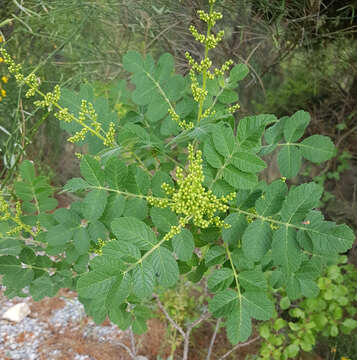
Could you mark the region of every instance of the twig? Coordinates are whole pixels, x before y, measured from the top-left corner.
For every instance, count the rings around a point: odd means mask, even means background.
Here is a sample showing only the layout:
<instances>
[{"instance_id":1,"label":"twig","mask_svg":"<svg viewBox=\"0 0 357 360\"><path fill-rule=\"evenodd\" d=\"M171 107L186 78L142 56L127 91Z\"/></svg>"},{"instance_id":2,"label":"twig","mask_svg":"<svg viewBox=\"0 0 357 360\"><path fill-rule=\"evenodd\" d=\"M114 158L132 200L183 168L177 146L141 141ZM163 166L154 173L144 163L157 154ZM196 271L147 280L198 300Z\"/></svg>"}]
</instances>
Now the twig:
<instances>
[{"instance_id":1,"label":"twig","mask_svg":"<svg viewBox=\"0 0 357 360\"><path fill-rule=\"evenodd\" d=\"M184 345L183 360L187 360L188 359L189 343L190 336L192 329L198 325L198 324L207 319L210 315L206 310L200 317L199 319L192 323L188 326L187 331L184 336Z\"/></svg>"},{"instance_id":2,"label":"twig","mask_svg":"<svg viewBox=\"0 0 357 360\"><path fill-rule=\"evenodd\" d=\"M357 125L356 125L353 127L348 131L342 135L338 141L337 140L336 147L338 148L343 140L355 131L357 130Z\"/></svg>"},{"instance_id":3,"label":"twig","mask_svg":"<svg viewBox=\"0 0 357 360\"><path fill-rule=\"evenodd\" d=\"M132 327L130 327L130 332L129 330L131 345L133 357L134 359L136 356L136 349L135 340L133 332Z\"/></svg>"},{"instance_id":4,"label":"twig","mask_svg":"<svg viewBox=\"0 0 357 360\"><path fill-rule=\"evenodd\" d=\"M218 332L221 320L222 319L218 319L216 323L215 329L213 335L212 335L208 351L206 358L206 360L210 360L211 355L214 343Z\"/></svg>"},{"instance_id":5,"label":"twig","mask_svg":"<svg viewBox=\"0 0 357 360\"><path fill-rule=\"evenodd\" d=\"M156 298L157 303L159 307L163 312L166 317L173 327L179 331L181 335L185 338L185 334L186 335L182 328L173 320L164 307L161 302L158 296L156 295L153 296Z\"/></svg>"},{"instance_id":6,"label":"twig","mask_svg":"<svg viewBox=\"0 0 357 360\"><path fill-rule=\"evenodd\" d=\"M128 353L132 359L135 359L135 356L129 348L130 347L128 347L124 344L120 342L115 342L115 344L124 348Z\"/></svg>"},{"instance_id":7,"label":"twig","mask_svg":"<svg viewBox=\"0 0 357 360\"><path fill-rule=\"evenodd\" d=\"M236 346L235 346L220 358L218 359L221 360L222 360L226 358L233 352L238 349L249 345L253 343L261 337L259 336L256 337L244 343L237 344Z\"/></svg>"}]
</instances>

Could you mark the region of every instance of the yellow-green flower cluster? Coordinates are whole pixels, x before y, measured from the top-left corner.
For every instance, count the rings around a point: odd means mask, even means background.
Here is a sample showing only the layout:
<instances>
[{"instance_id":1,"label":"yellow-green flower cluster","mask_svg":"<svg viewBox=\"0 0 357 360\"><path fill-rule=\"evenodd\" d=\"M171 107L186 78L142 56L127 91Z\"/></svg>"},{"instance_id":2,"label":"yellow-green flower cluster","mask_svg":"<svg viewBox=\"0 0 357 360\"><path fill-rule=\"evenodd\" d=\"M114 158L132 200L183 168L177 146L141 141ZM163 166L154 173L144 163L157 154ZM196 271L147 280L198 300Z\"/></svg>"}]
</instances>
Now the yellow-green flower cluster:
<instances>
[{"instance_id":1,"label":"yellow-green flower cluster","mask_svg":"<svg viewBox=\"0 0 357 360\"><path fill-rule=\"evenodd\" d=\"M34 104L38 107L43 108L47 107L49 111L51 110L53 105L58 103L61 95L60 85L56 85L53 92L49 92L44 95L44 99L35 101ZM26 82L26 84L31 87L30 88L27 93L26 96L33 96L35 93L37 89L39 84L34 74L30 74L34 76L32 76L32 81L35 81L30 83ZM33 85L35 83L38 85Z\"/></svg>"},{"instance_id":2,"label":"yellow-green flower cluster","mask_svg":"<svg viewBox=\"0 0 357 360\"><path fill-rule=\"evenodd\" d=\"M166 233L163 239L164 241L169 240L174 237L174 236L179 234L181 232L181 228L185 226L186 224L185 220L182 224L180 221L180 225L176 226L171 226L169 232ZM183 218L182 220L184 220Z\"/></svg>"},{"instance_id":3,"label":"yellow-green flower cluster","mask_svg":"<svg viewBox=\"0 0 357 360\"><path fill-rule=\"evenodd\" d=\"M213 27L216 23L216 21L222 19L223 15L219 12L213 11L209 14L205 12L202 10L198 10L197 13L200 19L205 22L211 27Z\"/></svg>"},{"instance_id":4,"label":"yellow-green flower cluster","mask_svg":"<svg viewBox=\"0 0 357 360\"><path fill-rule=\"evenodd\" d=\"M115 143L115 124L112 122L110 122L109 127L109 129L106 135L106 137L103 143L104 143L105 146L113 146Z\"/></svg>"},{"instance_id":5,"label":"yellow-green flower cluster","mask_svg":"<svg viewBox=\"0 0 357 360\"><path fill-rule=\"evenodd\" d=\"M83 127L81 130L76 132L72 137L68 138L68 141L73 143L81 141L85 139L87 133L90 132L93 134L97 134L99 137L102 130L101 125L97 120L97 115L92 103L85 101L87 100L82 100L80 109L78 117L78 121ZM91 120L90 127L86 122L87 118ZM107 138L103 137L103 142L106 146ZM110 136L114 139L114 134Z\"/></svg>"},{"instance_id":6,"label":"yellow-green flower cluster","mask_svg":"<svg viewBox=\"0 0 357 360\"><path fill-rule=\"evenodd\" d=\"M39 81L33 72L25 78L25 82L29 87L29 88L25 95L28 98L34 96L39 87ZM44 104L43 108L45 106ZM47 106L49 106L48 104Z\"/></svg>"},{"instance_id":7,"label":"yellow-green flower cluster","mask_svg":"<svg viewBox=\"0 0 357 360\"><path fill-rule=\"evenodd\" d=\"M233 60L228 60L220 67L222 68L215 68L214 70L214 74L217 76L221 75L223 76L225 72L227 72L232 64L233 64Z\"/></svg>"},{"instance_id":8,"label":"yellow-green flower cluster","mask_svg":"<svg viewBox=\"0 0 357 360\"><path fill-rule=\"evenodd\" d=\"M111 146L115 144L115 128L114 124L111 124L107 133L102 129L101 125L97 120L97 115L92 104L84 100L82 102L80 111L78 117L70 113L67 108L63 108L58 104L61 94L60 88L57 84L53 91L46 94L44 94L38 89L40 83L38 78L32 73L26 77L21 73L22 69L21 65L15 63L14 61L4 48L1 48L0 51L2 56L1 59L7 64L9 72L13 74L16 80L20 85L25 84L30 88L26 93L26 97L34 96L37 92L44 99L33 102L37 106L43 108L47 107L50 112L53 106L59 110L55 115L58 119L69 123L70 122L75 121L84 127L67 140L71 142L76 142L84 139L87 133L89 132L103 141L104 145ZM8 79L6 77L2 77L2 81L6 83ZM91 121L88 125L85 119L89 119Z\"/></svg>"},{"instance_id":9,"label":"yellow-green flower cluster","mask_svg":"<svg viewBox=\"0 0 357 360\"><path fill-rule=\"evenodd\" d=\"M1 78L0 87L0 103L5 96L6 98L6 90L3 88L2 83L6 84L8 82L8 78L6 76L2 76ZM1 56L0 59L0 63L4 62L4 60ZM3 39L1 35L0 36L0 43L3 42Z\"/></svg>"},{"instance_id":10,"label":"yellow-green flower cluster","mask_svg":"<svg viewBox=\"0 0 357 360\"><path fill-rule=\"evenodd\" d=\"M61 109L53 115L59 120L65 121L65 122L69 123L73 121L73 117L69 112L68 108L61 108Z\"/></svg>"},{"instance_id":11,"label":"yellow-green flower cluster","mask_svg":"<svg viewBox=\"0 0 357 360\"><path fill-rule=\"evenodd\" d=\"M98 255L102 255L103 251L104 250L102 250L106 242L100 238L98 238L98 242L97 243L94 247L90 247L89 252L94 253Z\"/></svg>"},{"instance_id":12,"label":"yellow-green flower cluster","mask_svg":"<svg viewBox=\"0 0 357 360\"><path fill-rule=\"evenodd\" d=\"M0 51L3 61L7 66L10 73L13 74L16 80L19 84L23 84L24 80L24 75L20 72L22 71L22 67L20 64L16 64L11 57L4 48L1 48Z\"/></svg>"},{"instance_id":13,"label":"yellow-green flower cluster","mask_svg":"<svg viewBox=\"0 0 357 360\"><path fill-rule=\"evenodd\" d=\"M6 97L7 93L6 95L6 91L3 87L3 84L6 84L8 82L8 78L6 76L2 76L1 78L0 87L0 103L4 97Z\"/></svg>"},{"instance_id":14,"label":"yellow-green flower cluster","mask_svg":"<svg viewBox=\"0 0 357 360\"><path fill-rule=\"evenodd\" d=\"M16 202L15 210L15 214L13 215L12 215L8 204L3 197L3 196L0 195L0 221L6 221L10 220L17 224L17 225L6 232L6 235L10 236L16 234L21 231L23 230L29 233L34 236L37 234L32 231L31 226L28 225L23 223L21 219L22 212L21 205L19 201ZM38 224L37 231L38 232L40 231L40 227Z\"/></svg>"},{"instance_id":15,"label":"yellow-green flower cluster","mask_svg":"<svg viewBox=\"0 0 357 360\"><path fill-rule=\"evenodd\" d=\"M201 119L206 118L210 116L214 116L216 114L216 110L211 110L213 109L209 108L208 109L207 108L203 114L202 113Z\"/></svg>"},{"instance_id":16,"label":"yellow-green flower cluster","mask_svg":"<svg viewBox=\"0 0 357 360\"><path fill-rule=\"evenodd\" d=\"M10 218L11 214L10 213L8 204L3 197L4 196L0 196L0 221L6 221Z\"/></svg>"},{"instance_id":17,"label":"yellow-green flower cluster","mask_svg":"<svg viewBox=\"0 0 357 360\"><path fill-rule=\"evenodd\" d=\"M181 120L179 115L177 114L173 108L169 108L168 111L172 119L172 120L176 121L181 128L188 130L193 128L194 126L195 125L191 122L187 122L186 120Z\"/></svg>"},{"instance_id":18,"label":"yellow-green flower cluster","mask_svg":"<svg viewBox=\"0 0 357 360\"><path fill-rule=\"evenodd\" d=\"M249 212L253 215L248 215L247 214L246 219L248 223L252 223L256 217L257 213L256 209L255 208L251 208L247 211Z\"/></svg>"},{"instance_id":19,"label":"yellow-green flower cluster","mask_svg":"<svg viewBox=\"0 0 357 360\"><path fill-rule=\"evenodd\" d=\"M190 71L191 87L192 93L195 101L198 102L203 102L208 93L207 90L204 89L200 87L194 70L192 68Z\"/></svg>"},{"instance_id":20,"label":"yellow-green flower cluster","mask_svg":"<svg viewBox=\"0 0 357 360\"><path fill-rule=\"evenodd\" d=\"M240 107L240 105L238 104L237 104L230 106L228 109L228 111L232 114L236 112Z\"/></svg>"},{"instance_id":21,"label":"yellow-green flower cluster","mask_svg":"<svg viewBox=\"0 0 357 360\"><path fill-rule=\"evenodd\" d=\"M235 197L235 193L224 196L218 199L210 190L206 190L203 185L204 178L202 164L202 151L195 152L192 144L189 144L188 149L189 154L188 157L189 162L188 167L188 173L185 175L183 169L179 168L176 169L176 174L178 189L173 188L166 184L163 184L162 187L166 193L171 199L171 201L161 201L161 207L170 207L173 212L186 217L192 217L194 224L199 227L206 228L213 223L218 227L227 226L215 213L219 211L225 212L229 209L227 203Z\"/></svg>"}]
</instances>

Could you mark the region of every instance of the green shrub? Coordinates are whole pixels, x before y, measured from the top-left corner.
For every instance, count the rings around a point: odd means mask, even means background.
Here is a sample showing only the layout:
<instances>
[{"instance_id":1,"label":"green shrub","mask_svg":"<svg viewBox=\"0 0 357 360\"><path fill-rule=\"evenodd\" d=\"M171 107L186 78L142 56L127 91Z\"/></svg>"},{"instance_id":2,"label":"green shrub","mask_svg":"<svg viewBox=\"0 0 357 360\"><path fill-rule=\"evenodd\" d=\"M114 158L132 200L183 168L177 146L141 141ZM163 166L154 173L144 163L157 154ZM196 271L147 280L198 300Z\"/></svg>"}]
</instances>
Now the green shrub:
<instances>
[{"instance_id":1,"label":"green shrub","mask_svg":"<svg viewBox=\"0 0 357 360\"><path fill-rule=\"evenodd\" d=\"M310 352L315 346L321 336L333 338L349 335L353 338L352 343L356 342L357 334L356 307L357 297L355 291L357 284L357 270L353 265L343 264L342 266L332 265L327 268L324 276L319 278L317 282L318 288L316 296L292 303L284 292L280 292L281 297L279 301L279 315L275 317L275 320L264 323L260 326L260 334L265 339L260 351L261 359L286 359L295 358L302 351ZM346 354L339 349L341 356ZM333 340L334 344L339 340ZM340 347L335 345L335 349Z\"/></svg>"},{"instance_id":2,"label":"green shrub","mask_svg":"<svg viewBox=\"0 0 357 360\"><path fill-rule=\"evenodd\" d=\"M211 315L217 319L217 327L222 320L231 344L245 341L252 335L252 320L267 320L275 316L274 289L284 288L290 301L318 295L319 289L316 279L321 275L327 265L337 261L337 255L348 250L354 241L354 234L347 226L325 221L317 208L323 189L313 182L289 187L285 181L299 172L303 159L316 163L324 162L336 154L334 146L329 137L314 135L300 141L310 120L310 115L302 110L279 120L273 115L265 114L240 118L235 114L239 108L236 87L248 72L247 66L228 61L216 69L207 55L223 37L223 31L216 31L214 26L221 14L213 10L214 0L210 0L208 13L199 10L198 15L207 25L207 35L198 33L195 27L189 27L194 38L205 45L204 59L196 61L190 54L186 54L191 70L187 78L174 73L174 62L171 55L163 54L156 64L150 54L145 57L136 52L128 52L123 58L123 68L131 74L129 90L126 81L119 81L110 90L114 98L125 107L126 113L119 120L117 111L103 98L94 96L93 86L82 85L79 94L56 86L52 92L43 93L35 75L26 76L5 50L0 49L6 64L18 83L28 87L27 97L40 96L33 104L45 111L54 111L63 129L70 134L69 140L83 147L80 165L81 177L69 180L62 191L77 193L78 200L69 207L57 209L52 189L42 177L37 177L32 162L24 161L20 167L20 179L10 188L15 204L3 194L1 200L0 274L8 297L26 296L22 289L27 287L34 300L55 295L62 286L76 289L88 315L100 324L107 316L122 329L131 328L137 335L147 331L147 321L152 315L155 293L174 288L180 278L195 283L207 278L207 288L210 295L199 318L184 327L176 323L176 327L184 339L183 359L188 358L190 330ZM269 184L258 180L258 175L267 165L258 155L279 148L278 164L282 177ZM262 135L268 144L262 147Z\"/></svg>"}]
</instances>

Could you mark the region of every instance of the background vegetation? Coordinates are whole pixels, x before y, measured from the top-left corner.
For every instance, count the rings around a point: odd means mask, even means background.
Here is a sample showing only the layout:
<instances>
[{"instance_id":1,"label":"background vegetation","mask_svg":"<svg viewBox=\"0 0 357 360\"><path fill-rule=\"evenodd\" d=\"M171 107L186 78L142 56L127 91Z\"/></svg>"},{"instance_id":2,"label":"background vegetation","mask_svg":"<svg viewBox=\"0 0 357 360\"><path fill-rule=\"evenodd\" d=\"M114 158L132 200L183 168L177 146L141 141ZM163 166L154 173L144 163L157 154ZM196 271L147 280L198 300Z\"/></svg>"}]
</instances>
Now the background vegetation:
<instances>
[{"instance_id":1,"label":"background vegetation","mask_svg":"<svg viewBox=\"0 0 357 360\"><path fill-rule=\"evenodd\" d=\"M240 90L241 115L266 112L280 116L290 115L300 108L313 114L308 135L318 133L332 137L339 150L336 158L322 168L317 166L304 167L304 178L294 178L294 183L311 178L325 186L325 193L323 207L326 216L338 222L346 222L357 230L357 31L357 0L223 0L217 2L217 9L223 13L224 21L220 26L225 30L225 39L213 53L217 61L222 58L245 63L251 71ZM4 0L0 9L0 32L15 60L22 63L26 73L35 72L49 90L57 83L72 90L79 90L80 84L90 84L96 93L106 95L120 114L128 110L112 98L108 90L116 80L125 76L122 66L122 56L129 50L137 50L144 54L151 53L156 59L165 51L175 56L177 71L186 75L188 68L184 54L188 50L198 59L203 49L193 42L187 24L194 23L197 28L201 26L196 17L196 10L206 7L206 0L95 0L91 1L77 0L50 1L32 0ZM0 174L2 187L16 177L16 166L24 158L33 159L55 185L62 185L78 171L75 146L67 143L57 119L34 110L20 89L16 88L14 79L9 78L4 66L0 63L1 88L4 92L0 104ZM326 348L332 344L326 339L321 342ZM352 250L349 261L357 263ZM274 178L274 174L265 174L267 179ZM353 359L353 350L349 353L343 353Z\"/></svg>"}]
</instances>

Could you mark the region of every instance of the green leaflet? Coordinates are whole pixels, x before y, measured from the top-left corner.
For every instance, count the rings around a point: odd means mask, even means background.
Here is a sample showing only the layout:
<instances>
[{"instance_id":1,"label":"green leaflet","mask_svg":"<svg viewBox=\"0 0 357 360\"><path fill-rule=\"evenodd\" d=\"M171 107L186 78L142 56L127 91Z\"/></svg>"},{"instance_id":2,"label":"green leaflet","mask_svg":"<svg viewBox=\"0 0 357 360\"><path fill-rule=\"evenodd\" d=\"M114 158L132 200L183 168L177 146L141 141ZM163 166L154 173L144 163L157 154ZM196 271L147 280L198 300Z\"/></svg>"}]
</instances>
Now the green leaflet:
<instances>
[{"instance_id":1,"label":"green leaflet","mask_svg":"<svg viewBox=\"0 0 357 360\"><path fill-rule=\"evenodd\" d=\"M221 246L213 245L215 246L210 247L205 256L205 263L207 267L223 263L226 258L226 253L225 249Z\"/></svg>"},{"instance_id":2,"label":"green leaflet","mask_svg":"<svg viewBox=\"0 0 357 360\"><path fill-rule=\"evenodd\" d=\"M227 335L228 339L233 346L239 342L245 342L250 336L252 331L251 318L246 308L237 304L233 309L232 313L228 316L226 324Z\"/></svg>"},{"instance_id":3,"label":"green leaflet","mask_svg":"<svg viewBox=\"0 0 357 360\"><path fill-rule=\"evenodd\" d=\"M322 187L314 183L306 183L308 184L303 184L291 189L290 190L284 202L281 211L281 217L282 221L289 223L296 224L304 220L305 217L310 210L317 205L321 196L322 192Z\"/></svg>"},{"instance_id":4,"label":"green leaflet","mask_svg":"<svg viewBox=\"0 0 357 360\"><path fill-rule=\"evenodd\" d=\"M77 289L79 296L90 299L96 297L100 294L101 297L106 297L110 290L117 277L117 276L106 273L98 272L94 271L90 271L90 272L83 274L78 281L77 285Z\"/></svg>"},{"instance_id":5,"label":"green leaflet","mask_svg":"<svg viewBox=\"0 0 357 360\"><path fill-rule=\"evenodd\" d=\"M192 234L189 230L185 229L182 229L180 233L174 236L172 240L172 245L175 252L178 258L179 259L183 261L188 261L192 256L195 246L194 240Z\"/></svg>"},{"instance_id":6,"label":"green leaflet","mask_svg":"<svg viewBox=\"0 0 357 360\"><path fill-rule=\"evenodd\" d=\"M126 201L124 213L123 215L126 217L131 217L136 218L140 220L143 220L147 218L148 214L148 208L147 203L144 199L138 198L130 198Z\"/></svg>"},{"instance_id":7,"label":"green leaflet","mask_svg":"<svg viewBox=\"0 0 357 360\"><path fill-rule=\"evenodd\" d=\"M152 295L155 282L155 271L152 265L147 261L143 261L145 262L139 264L133 271L133 293L139 298L146 298Z\"/></svg>"},{"instance_id":8,"label":"green leaflet","mask_svg":"<svg viewBox=\"0 0 357 360\"><path fill-rule=\"evenodd\" d=\"M260 220L256 220L249 224L243 235L242 240L242 245L245 256L250 259L258 262L271 247L272 231L268 223Z\"/></svg>"},{"instance_id":9,"label":"green leaflet","mask_svg":"<svg viewBox=\"0 0 357 360\"><path fill-rule=\"evenodd\" d=\"M240 170L246 172L253 173L262 171L266 166L265 162L253 153L252 152L244 151L239 151L235 153L234 153L232 157L232 161L233 165L237 167Z\"/></svg>"},{"instance_id":10,"label":"green leaflet","mask_svg":"<svg viewBox=\"0 0 357 360\"><path fill-rule=\"evenodd\" d=\"M118 327L124 331L131 325L132 321L132 317L130 313L126 311L126 304L124 304L120 306L116 306L109 309L109 317L111 321L117 325L118 325Z\"/></svg>"},{"instance_id":11,"label":"green leaflet","mask_svg":"<svg viewBox=\"0 0 357 360\"><path fill-rule=\"evenodd\" d=\"M311 226L306 226L306 232L309 236L312 242L313 247L313 251L319 254L327 255L331 255L344 252L351 248L354 241L354 235L352 230L348 226L343 224L331 227L331 223L325 221L315 224L311 224Z\"/></svg>"},{"instance_id":12,"label":"green leaflet","mask_svg":"<svg viewBox=\"0 0 357 360\"><path fill-rule=\"evenodd\" d=\"M78 226L79 225L81 220L79 215L71 209L61 208L56 210L53 214L54 219L59 223L65 226L70 228L74 228Z\"/></svg>"},{"instance_id":13,"label":"green leaflet","mask_svg":"<svg viewBox=\"0 0 357 360\"><path fill-rule=\"evenodd\" d=\"M259 320L269 320L273 315L275 310L273 302L260 292L256 293L257 292L250 292L246 291L242 296L243 301L242 302L242 308L246 307L246 310L252 318Z\"/></svg>"},{"instance_id":14,"label":"green leaflet","mask_svg":"<svg viewBox=\"0 0 357 360\"><path fill-rule=\"evenodd\" d=\"M46 240L50 246L55 247L62 246L68 241L72 238L74 231L73 229L69 229L65 226L61 224L59 224L49 229L46 236Z\"/></svg>"},{"instance_id":15,"label":"green leaflet","mask_svg":"<svg viewBox=\"0 0 357 360\"><path fill-rule=\"evenodd\" d=\"M228 228L223 228L222 231L222 236L223 240L233 246L234 246L238 245L245 230L247 226L248 225L246 221L245 216L237 214L238 213L233 213L229 215L224 219L224 222L230 225L232 225Z\"/></svg>"},{"instance_id":16,"label":"green leaflet","mask_svg":"<svg viewBox=\"0 0 357 360\"><path fill-rule=\"evenodd\" d=\"M295 146L287 145L282 148L278 155L278 164L281 175L286 177L291 178L297 175L301 167L302 161L302 157L300 149Z\"/></svg>"},{"instance_id":17,"label":"green leaflet","mask_svg":"<svg viewBox=\"0 0 357 360\"><path fill-rule=\"evenodd\" d=\"M148 250L155 246L157 240L153 231L143 222L133 217L123 217L114 220L111 225L113 233L118 238L116 239L135 244L137 246L142 250Z\"/></svg>"},{"instance_id":18,"label":"green leaflet","mask_svg":"<svg viewBox=\"0 0 357 360\"><path fill-rule=\"evenodd\" d=\"M88 231L86 228L81 227L81 228L77 230L74 234L74 245L79 254L85 254L88 252L90 243L90 239Z\"/></svg>"},{"instance_id":19,"label":"green leaflet","mask_svg":"<svg viewBox=\"0 0 357 360\"><path fill-rule=\"evenodd\" d=\"M167 249L163 247L160 247L154 251L150 256L150 260L149 260L153 267L159 284L164 287L170 287L174 285L177 281L179 277L179 269L176 261L174 257L171 252Z\"/></svg>"},{"instance_id":20,"label":"green leaflet","mask_svg":"<svg viewBox=\"0 0 357 360\"><path fill-rule=\"evenodd\" d=\"M236 87L237 83L242 80L248 75L249 71L247 65L243 64L237 64L231 69L228 83L230 87L232 86Z\"/></svg>"},{"instance_id":21,"label":"green leaflet","mask_svg":"<svg viewBox=\"0 0 357 360\"><path fill-rule=\"evenodd\" d=\"M210 300L209 305L209 309L216 318L229 316L230 315L237 304L238 297L237 292L231 289L226 289L224 290L219 292Z\"/></svg>"},{"instance_id":22,"label":"green leaflet","mask_svg":"<svg viewBox=\"0 0 357 360\"><path fill-rule=\"evenodd\" d=\"M26 160L22 162L19 168L23 181L15 182L14 187L16 196L22 200L23 200L21 206L24 213L37 215L54 209L57 205L57 200L53 196L54 190L48 182L47 178L43 176L35 176L35 170L32 162Z\"/></svg>"},{"instance_id":23,"label":"green leaflet","mask_svg":"<svg viewBox=\"0 0 357 360\"><path fill-rule=\"evenodd\" d=\"M236 189L250 189L254 187L258 182L258 177L254 174L246 173L241 171L235 167L231 165L223 169L223 177L227 182L229 184Z\"/></svg>"},{"instance_id":24,"label":"green leaflet","mask_svg":"<svg viewBox=\"0 0 357 360\"><path fill-rule=\"evenodd\" d=\"M312 135L302 141L299 145L303 156L308 160L315 163L320 163L328 160L332 158L336 153L336 149L333 143L330 138L325 136L319 135Z\"/></svg>"},{"instance_id":25,"label":"green leaflet","mask_svg":"<svg viewBox=\"0 0 357 360\"><path fill-rule=\"evenodd\" d=\"M221 94L218 98L219 101L224 104L231 104L237 101L238 101L238 93L235 91L230 90L228 89L224 89Z\"/></svg>"},{"instance_id":26,"label":"green leaflet","mask_svg":"<svg viewBox=\"0 0 357 360\"><path fill-rule=\"evenodd\" d=\"M29 288L30 293L34 301L38 301L42 299L47 296L52 297L57 293L58 289L58 288L51 279L49 275L46 272L46 274L38 278L32 282Z\"/></svg>"},{"instance_id":27,"label":"green leaflet","mask_svg":"<svg viewBox=\"0 0 357 360\"><path fill-rule=\"evenodd\" d=\"M223 156L226 157L230 156L234 151L235 145L235 139L233 133L233 132L230 126L218 125L216 125L212 130L212 137L215 149Z\"/></svg>"},{"instance_id":28,"label":"green leaflet","mask_svg":"<svg viewBox=\"0 0 357 360\"><path fill-rule=\"evenodd\" d=\"M166 232L170 232L171 226L177 225L178 221L176 214L167 208L160 208L153 207L150 211L150 215L152 220L154 224L157 228L158 230Z\"/></svg>"},{"instance_id":29,"label":"green leaflet","mask_svg":"<svg viewBox=\"0 0 357 360\"><path fill-rule=\"evenodd\" d=\"M90 221L98 220L102 215L105 209L107 201L107 192L106 192L102 190L91 190L86 196L83 202L83 214L86 219Z\"/></svg>"},{"instance_id":30,"label":"green leaflet","mask_svg":"<svg viewBox=\"0 0 357 360\"><path fill-rule=\"evenodd\" d=\"M208 279L207 284L209 290L213 292L216 292L224 290L231 284L234 278L234 276L233 271L229 268L223 268L215 270L212 274Z\"/></svg>"},{"instance_id":31,"label":"green leaflet","mask_svg":"<svg viewBox=\"0 0 357 360\"><path fill-rule=\"evenodd\" d=\"M123 214L125 207L126 200L125 199L123 195L117 194L113 193L115 194L110 194L108 197L107 204L103 214L101 218L101 220L109 229L111 223L114 219L119 217Z\"/></svg>"},{"instance_id":32,"label":"green leaflet","mask_svg":"<svg viewBox=\"0 0 357 360\"><path fill-rule=\"evenodd\" d=\"M246 117L240 120L238 124L237 131L237 140L240 148L246 150L250 149L254 151L259 149L257 147L261 145L261 138L263 133L266 126L277 121L276 117L273 115L265 115L261 115L253 116Z\"/></svg>"},{"instance_id":33,"label":"green leaflet","mask_svg":"<svg viewBox=\"0 0 357 360\"><path fill-rule=\"evenodd\" d=\"M304 133L305 130L310 121L310 114L307 112L301 110L299 111L298 111L285 121L284 130L284 137L287 143L295 142L296 141L300 139Z\"/></svg>"},{"instance_id":34,"label":"green leaflet","mask_svg":"<svg viewBox=\"0 0 357 360\"><path fill-rule=\"evenodd\" d=\"M285 199L288 189L286 183L278 180L272 183L268 186L263 194L255 203L258 214L264 216L270 216L275 214L281 210L282 204Z\"/></svg>"},{"instance_id":35,"label":"green leaflet","mask_svg":"<svg viewBox=\"0 0 357 360\"><path fill-rule=\"evenodd\" d=\"M123 190L125 188L125 184L128 172L127 167L124 162L123 162L116 157L112 157L106 162L105 167L105 179L108 184L111 188L119 190Z\"/></svg>"},{"instance_id":36,"label":"green leaflet","mask_svg":"<svg viewBox=\"0 0 357 360\"><path fill-rule=\"evenodd\" d=\"M22 249L22 242L16 239L12 238L5 237L0 239L0 255L15 255L13 256L19 255Z\"/></svg>"},{"instance_id":37,"label":"green leaflet","mask_svg":"<svg viewBox=\"0 0 357 360\"><path fill-rule=\"evenodd\" d=\"M88 189L90 185L84 180L81 178L73 178L69 180L68 180L63 189L66 191L71 192L76 192Z\"/></svg>"},{"instance_id":38,"label":"green leaflet","mask_svg":"<svg viewBox=\"0 0 357 360\"><path fill-rule=\"evenodd\" d=\"M214 147L211 143L210 141L206 141L203 148L203 153L208 163L213 167L217 169L221 168L223 166L224 160L220 154L216 151Z\"/></svg>"},{"instance_id":39,"label":"green leaflet","mask_svg":"<svg viewBox=\"0 0 357 360\"><path fill-rule=\"evenodd\" d=\"M34 251L30 248L24 248L21 252L19 258L20 259L22 263L29 265L35 265L36 261L36 256Z\"/></svg>"},{"instance_id":40,"label":"green leaflet","mask_svg":"<svg viewBox=\"0 0 357 360\"><path fill-rule=\"evenodd\" d=\"M302 253L299 248L296 236L297 235L296 230L287 226L283 226L274 232L272 247L272 252L275 265L279 265L283 267L284 272L290 273L296 271L299 267L301 263L302 259Z\"/></svg>"},{"instance_id":41,"label":"green leaflet","mask_svg":"<svg viewBox=\"0 0 357 360\"><path fill-rule=\"evenodd\" d=\"M30 183L33 183L35 179L35 170L32 162L28 160L24 160L21 164L19 168L20 174L22 178Z\"/></svg>"},{"instance_id":42,"label":"green leaflet","mask_svg":"<svg viewBox=\"0 0 357 360\"><path fill-rule=\"evenodd\" d=\"M21 267L22 268L20 260L19 260L14 256L9 255L5 256L1 256L0 259L0 274L5 274L3 275L10 274L15 271L20 271Z\"/></svg>"},{"instance_id":43,"label":"green leaflet","mask_svg":"<svg viewBox=\"0 0 357 360\"><path fill-rule=\"evenodd\" d=\"M131 274L126 274L122 277L118 275L116 279L108 294L108 295L105 299L105 305L107 309L118 306L119 305L126 302L126 300L129 295L131 291L132 285L132 279L130 275Z\"/></svg>"},{"instance_id":44,"label":"green leaflet","mask_svg":"<svg viewBox=\"0 0 357 360\"><path fill-rule=\"evenodd\" d=\"M81 174L86 181L91 185L98 186L104 186L104 182L105 176L104 172L101 168L99 162L94 159L90 156L88 155L84 155L80 163L80 168Z\"/></svg>"},{"instance_id":45,"label":"green leaflet","mask_svg":"<svg viewBox=\"0 0 357 360\"><path fill-rule=\"evenodd\" d=\"M131 243L126 241L121 240L117 241L118 240L112 240L108 246L106 248L106 252L104 253L107 253L108 249L114 250L115 249L119 258L123 261L127 263L136 263L141 257L141 253L138 247Z\"/></svg>"},{"instance_id":46,"label":"green leaflet","mask_svg":"<svg viewBox=\"0 0 357 360\"><path fill-rule=\"evenodd\" d=\"M9 272L2 277L2 285L6 286L7 291L14 291L14 289L17 293L27 286L29 286L35 277L35 272L31 269L27 268L23 268L21 269L17 269L14 271Z\"/></svg>"},{"instance_id":47,"label":"green leaflet","mask_svg":"<svg viewBox=\"0 0 357 360\"><path fill-rule=\"evenodd\" d=\"M257 292L266 292L268 288L267 280L266 279L262 271L260 270L245 270L247 271L242 271L238 274L239 276L239 281L242 286L246 291Z\"/></svg>"},{"instance_id":48,"label":"green leaflet","mask_svg":"<svg viewBox=\"0 0 357 360\"><path fill-rule=\"evenodd\" d=\"M275 124L271 126L266 130L264 135L265 139L268 144L275 144L282 140L284 135L284 130L285 124L288 118L289 117L285 116L281 118Z\"/></svg>"},{"instance_id":49,"label":"green leaflet","mask_svg":"<svg viewBox=\"0 0 357 360\"><path fill-rule=\"evenodd\" d=\"M162 190L161 186L164 182L170 185L171 186L173 186L173 182L169 174L165 172L161 171L157 171L159 172L156 172L152 179L152 188L153 196L160 197L166 197L166 193Z\"/></svg>"}]
</instances>

